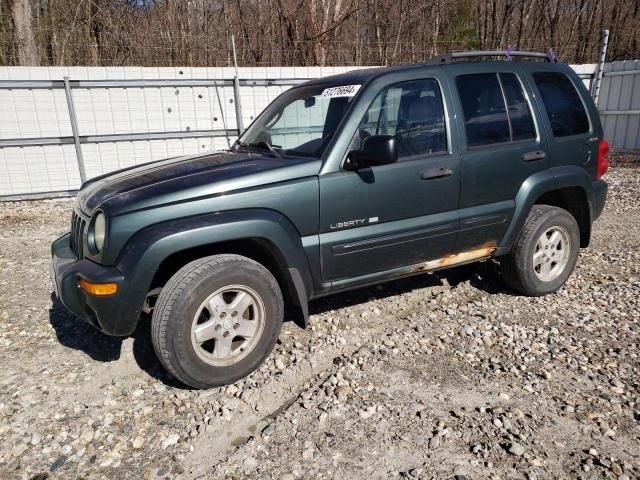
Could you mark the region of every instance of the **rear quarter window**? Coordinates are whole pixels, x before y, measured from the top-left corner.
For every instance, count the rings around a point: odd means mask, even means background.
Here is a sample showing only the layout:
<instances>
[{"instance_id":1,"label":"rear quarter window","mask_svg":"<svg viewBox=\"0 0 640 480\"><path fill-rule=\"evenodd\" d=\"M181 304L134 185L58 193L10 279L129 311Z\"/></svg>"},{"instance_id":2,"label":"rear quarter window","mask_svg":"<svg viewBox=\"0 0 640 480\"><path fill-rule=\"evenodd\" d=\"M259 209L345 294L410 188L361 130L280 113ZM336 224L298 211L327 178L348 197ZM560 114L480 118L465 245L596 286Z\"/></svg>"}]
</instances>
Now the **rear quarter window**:
<instances>
[{"instance_id":1,"label":"rear quarter window","mask_svg":"<svg viewBox=\"0 0 640 480\"><path fill-rule=\"evenodd\" d=\"M542 98L552 130L554 137L565 137L589 132L589 120L583 103L573 83L565 74L557 72L535 72L533 77Z\"/></svg>"}]
</instances>

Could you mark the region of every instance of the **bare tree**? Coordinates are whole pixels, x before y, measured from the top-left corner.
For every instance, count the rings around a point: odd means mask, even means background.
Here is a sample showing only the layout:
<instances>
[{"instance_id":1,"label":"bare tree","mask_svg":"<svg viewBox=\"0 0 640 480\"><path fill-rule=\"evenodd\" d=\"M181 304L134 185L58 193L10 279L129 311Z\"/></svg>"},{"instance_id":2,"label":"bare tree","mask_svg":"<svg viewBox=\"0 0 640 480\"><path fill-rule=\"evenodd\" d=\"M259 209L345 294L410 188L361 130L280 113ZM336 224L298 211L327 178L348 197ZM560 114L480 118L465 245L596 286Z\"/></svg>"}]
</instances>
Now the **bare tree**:
<instances>
[{"instance_id":1,"label":"bare tree","mask_svg":"<svg viewBox=\"0 0 640 480\"><path fill-rule=\"evenodd\" d=\"M422 61L444 51L475 48L496 49L516 48L542 50L553 48L565 62L593 62L597 57L600 32L604 27L611 30L608 59L640 58L640 0L456 0L0 0L0 64L191 66L226 65L230 64L229 37L235 34L239 60L242 65L382 65Z\"/></svg>"}]
</instances>

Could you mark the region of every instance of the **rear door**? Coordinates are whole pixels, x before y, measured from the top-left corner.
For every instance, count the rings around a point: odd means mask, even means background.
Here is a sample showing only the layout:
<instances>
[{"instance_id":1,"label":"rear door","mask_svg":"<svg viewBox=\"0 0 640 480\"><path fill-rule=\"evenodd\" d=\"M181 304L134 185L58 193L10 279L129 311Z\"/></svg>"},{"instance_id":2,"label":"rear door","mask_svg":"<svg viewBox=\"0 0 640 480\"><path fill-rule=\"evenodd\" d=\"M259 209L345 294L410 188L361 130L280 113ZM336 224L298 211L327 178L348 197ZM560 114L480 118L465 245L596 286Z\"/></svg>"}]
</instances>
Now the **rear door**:
<instances>
[{"instance_id":1,"label":"rear door","mask_svg":"<svg viewBox=\"0 0 640 480\"><path fill-rule=\"evenodd\" d=\"M502 62L457 63L446 68L456 92L457 123L460 133L461 164L460 229L455 251L461 252L481 247L498 245L505 233L515 207L515 196L527 178L549 167L548 148L540 129L541 119L532 105L531 94L523 80L521 71L516 63Z\"/></svg>"}]
</instances>

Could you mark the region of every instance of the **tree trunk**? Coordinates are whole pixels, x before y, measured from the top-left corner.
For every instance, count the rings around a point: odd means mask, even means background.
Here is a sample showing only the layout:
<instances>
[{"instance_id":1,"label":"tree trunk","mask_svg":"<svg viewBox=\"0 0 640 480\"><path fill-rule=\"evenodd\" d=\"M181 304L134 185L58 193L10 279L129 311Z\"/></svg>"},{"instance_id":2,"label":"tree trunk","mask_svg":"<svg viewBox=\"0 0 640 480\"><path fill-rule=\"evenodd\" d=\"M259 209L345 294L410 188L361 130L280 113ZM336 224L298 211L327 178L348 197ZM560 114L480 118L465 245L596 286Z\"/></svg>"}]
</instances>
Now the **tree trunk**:
<instances>
[{"instance_id":1,"label":"tree trunk","mask_svg":"<svg viewBox=\"0 0 640 480\"><path fill-rule=\"evenodd\" d=\"M14 0L12 8L12 15L14 26L17 56L19 64L25 66L35 66L39 65L39 58L33 33L31 19L31 7L30 0Z\"/></svg>"}]
</instances>

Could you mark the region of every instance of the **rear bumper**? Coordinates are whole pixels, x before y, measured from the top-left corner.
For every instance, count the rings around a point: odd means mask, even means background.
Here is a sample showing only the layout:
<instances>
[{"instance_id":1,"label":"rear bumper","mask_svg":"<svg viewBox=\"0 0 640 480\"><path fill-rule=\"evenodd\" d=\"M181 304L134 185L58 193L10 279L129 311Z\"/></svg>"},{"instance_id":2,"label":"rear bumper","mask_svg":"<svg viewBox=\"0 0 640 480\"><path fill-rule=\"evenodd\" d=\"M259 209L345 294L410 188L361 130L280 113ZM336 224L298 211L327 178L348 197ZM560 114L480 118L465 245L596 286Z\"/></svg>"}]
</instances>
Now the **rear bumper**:
<instances>
[{"instance_id":1,"label":"rear bumper","mask_svg":"<svg viewBox=\"0 0 640 480\"><path fill-rule=\"evenodd\" d=\"M135 329L139 318L141 305L132 306L130 301L126 298L125 277L117 268L100 265L87 259L77 260L70 248L70 234L66 233L53 242L51 248L52 257L50 271L52 281L55 293L66 308L81 319L109 335L124 336L131 334ZM93 283L104 283L113 282L118 284L118 291L115 295L103 296L93 296L80 289L78 281L82 278Z\"/></svg>"},{"instance_id":2,"label":"rear bumper","mask_svg":"<svg viewBox=\"0 0 640 480\"><path fill-rule=\"evenodd\" d=\"M602 213L606 201L608 186L606 182L602 180L597 181L592 183L593 187L593 204L592 221L595 221Z\"/></svg>"}]
</instances>

